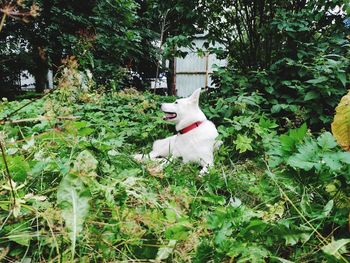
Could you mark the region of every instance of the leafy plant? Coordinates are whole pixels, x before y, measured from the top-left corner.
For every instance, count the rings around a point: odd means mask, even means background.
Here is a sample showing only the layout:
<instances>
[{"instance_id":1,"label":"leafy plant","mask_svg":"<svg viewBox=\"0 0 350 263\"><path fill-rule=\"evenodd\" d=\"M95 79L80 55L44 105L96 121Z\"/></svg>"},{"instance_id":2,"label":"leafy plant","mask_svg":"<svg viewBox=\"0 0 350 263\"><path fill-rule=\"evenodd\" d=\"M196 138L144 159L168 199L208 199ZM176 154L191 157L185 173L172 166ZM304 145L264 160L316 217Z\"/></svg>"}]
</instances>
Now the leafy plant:
<instances>
[{"instance_id":1,"label":"leafy plant","mask_svg":"<svg viewBox=\"0 0 350 263\"><path fill-rule=\"evenodd\" d=\"M74 259L76 247L76 243L80 233L83 229L83 224L85 219L89 212L89 199L88 188L84 187L82 180L76 177L70 175L66 175L62 180L58 188L57 195L57 200L58 204L61 208L61 212L72 243L71 250L72 256L72 260Z\"/></svg>"},{"instance_id":2,"label":"leafy plant","mask_svg":"<svg viewBox=\"0 0 350 263\"><path fill-rule=\"evenodd\" d=\"M345 245L349 243L350 241L349 239L341 239L339 240L331 240L333 241L329 244L323 247L322 248L322 249L325 253L336 257L339 261L341 258L341 256L340 255L347 252L345 246Z\"/></svg>"}]
</instances>

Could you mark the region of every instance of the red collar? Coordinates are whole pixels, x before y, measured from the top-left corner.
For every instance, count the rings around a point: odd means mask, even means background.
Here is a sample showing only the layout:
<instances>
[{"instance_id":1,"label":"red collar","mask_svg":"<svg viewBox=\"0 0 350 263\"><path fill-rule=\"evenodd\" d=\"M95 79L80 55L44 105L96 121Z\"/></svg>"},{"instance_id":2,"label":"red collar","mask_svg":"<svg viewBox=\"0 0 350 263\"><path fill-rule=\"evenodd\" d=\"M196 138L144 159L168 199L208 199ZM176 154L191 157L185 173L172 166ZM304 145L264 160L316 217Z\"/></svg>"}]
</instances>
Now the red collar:
<instances>
[{"instance_id":1,"label":"red collar","mask_svg":"<svg viewBox=\"0 0 350 263\"><path fill-rule=\"evenodd\" d=\"M180 134L184 134L196 128L202 124L203 123L202 121L198 121L198 122L193 123L190 125L184 128L179 131Z\"/></svg>"}]
</instances>

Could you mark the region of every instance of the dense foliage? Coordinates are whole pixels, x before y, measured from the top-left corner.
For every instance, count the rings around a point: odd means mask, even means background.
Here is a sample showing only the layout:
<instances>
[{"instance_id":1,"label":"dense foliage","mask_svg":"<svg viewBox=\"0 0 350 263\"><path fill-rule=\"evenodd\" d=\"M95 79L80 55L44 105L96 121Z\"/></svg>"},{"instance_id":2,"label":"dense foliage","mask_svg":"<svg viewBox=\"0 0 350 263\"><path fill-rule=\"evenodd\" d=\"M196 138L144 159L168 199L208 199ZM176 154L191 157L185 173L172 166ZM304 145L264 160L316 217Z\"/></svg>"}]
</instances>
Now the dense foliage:
<instances>
[{"instance_id":1,"label":"dense foliage","mask_svg":"<svg viewBox=\"0 0 350 263\"><path fill-rule=\"evenodd\" d=\"M349 78L349 40L347 36L349 31L343 10L350 4L346 1L237 1L233 4L229 1L209 1L213 3L206 8L209 22L209 38L224 44L230 59L229 66L217 72L219 82L227 95L234 94L238 92L252 92L257 91L266 98L265 109L281 120L299 122L307 121L312 128L317 130L330 124L332 114L337 103L346 92L346 88Z\"/></svg>"},{"instance_id":2,"label":"dense foliage","mask_svg":"<svg viewBox=\"0 0 350 263\"><path fill-rule=\"evenodd\" d=\"M11 12L5 18L0 38L0 74L6 76L18 75L21 70L27 70L36 78L36 91L41 92L47 87L46 76L49 68L56 73L64 58L68 56L75 55L79 60L82 69L90 69L94 74L97 83L101 85L116 86L123 82L123 77L129 69L136 71L141 75L149 77L154 70L156 64L155 57L156 49L152 43L159 35L157 31L152 29L158 20L151 23L152 18L147 15L152 6L142 1L85 1L83 5L78 1L38 1L33 2L41 14L29 18L24 21L18 19L29 10L31 1L20 1L16 4L12 1L0 1L1 15ZM1 80L2 96L6 95L3 90L12 84ZM19 12L18 17L11 14Z\"/></svg>"},{"instance_id":3,"label":"dense foliage","mask_svg":"<svg viewBox=\"0 0 350 263\"><path fill-rule=\"evenodd\" d=\"M109 94L86 93L74 79L74 62L73 69L65 71L60 81L61 89L31 104L11 117L12 121L3 125L1 139L6 147L6 158L11 175L15 202L11 196L11 186L5 176L1 180L0 214L1 232L0 256L2 261L29 260L36 262L51 260L65 262L74 258L80 261L164 260L170 262L218 262L233 260L240 262L267 262L346 261L345 246L350 240L347 233L349 202L349 175L350 153L341 151L330 132L325 132L317 137L311 136L305 125L278 136L278 125L260 113L259 96L239 96L232 100L229 109L235 113L230 116L219 98L218 103L211 103L216 94L204 96L202 106L213 120L225 120L231 124L218 124L224 144L216 156L216 167L203 177L198 177L199 167L192 164L183 165L179 159L167 164L163 170L155 163L138 164L132 157L132 153L149 150L153 140L173 133L173 128L163 121L158 108L161 101L173 99L138 93L132 90ZM28 101L2 102L1 106L3 118ZM6 171L3 159L0 163L2 170ZM75 91L66 92L75 84Z\"/></svg>"},{"instance_id":4,"label":"dense foliage","mask_svg":"<svg viewBox=\"0 0 350 263\"><path fill-rule=\"evenodd\" d=\"M350 7L348 1L233 1L165 1L152 0L144 1L131 0L123 1L88 1L83 5L78 1L34 1L36 9L40 9L40 16L35 8L35 16L27 19L28 24L7 16L0 37L0 60L7 63L1 63L0 70L2 94L6 94L4 90L9 87L19 71L26 69L36 77L37 91L42 91L46 86L46 75L49 67L56 71L66 56L74 55L78 58L81 69L92 71L97 85L103 85L108 89L132 85L140 89L147 87L144 81L162 71L168 73L169 87L172 77L174 56L185 55L176 48L183 46L192 46L191 40L196 33L207 33L208 42L218 42L224 45L225 50L212 49L209 51L228 58L229 65L217 71L217 83L221 85L226 96L236 95L240 92L258 92L266 98L264 109L281 120L283 125L290 121L299 123L306 121L312 129L318 130L325 126L329 127L331 116L338 101L345 92L349 77L349 26L346 19L346 9ZM29 10L32 2L20 1L20 10ZM159 64L165 57L170 60L168 69ZM2 7L13 6L13 2L1 1ZM157 47L160 39L162 47ZM128 72L131 76L125 77Z\"/></svg>"},{"instance_id":5,"label":"dense foliage","mask_svg":"<svg viewBox=\"0 0 350 263\"><path fill-rule=\"evenodd\" d=\"M179 1L138 0L86 1L83 6L80 1L0 1L2 18L0 22L0 90L9 86L16 71L27 69L36 77L39 92L45 87L45 75L49 67L55 67L55 89L35 100L0 101L1 176L0 181L0 262L118 262L122 261L209 262L349 262L350 157L349 148L349 95L344 97L350 76L348 1L222 1L217 0ZM171 78L174 68L163 68L162 60L187 55L177 48L183 46L192 47L191 41L195 34L207 32L208 42L197 51L201 54L208 51L227 58L228 66L216 69L214 79L220 88L206 92L201 96L201 106L207 117L216 124L223 144L215 155L215 165L204 177L199 177L199 167L194 164L184 164L178 159L160 165L156 162L137 163L132 156L136 153L148 153L154 140L174 133L174 127L162 120L159 103L175 99L121 87L138 86L124 75L129 70L142 79L163 71ZM210 42L220 42L226 49L207 48ZM329 129L335 109L340 101L332 127L336 141Z\"/></svg>"}]
</instances>

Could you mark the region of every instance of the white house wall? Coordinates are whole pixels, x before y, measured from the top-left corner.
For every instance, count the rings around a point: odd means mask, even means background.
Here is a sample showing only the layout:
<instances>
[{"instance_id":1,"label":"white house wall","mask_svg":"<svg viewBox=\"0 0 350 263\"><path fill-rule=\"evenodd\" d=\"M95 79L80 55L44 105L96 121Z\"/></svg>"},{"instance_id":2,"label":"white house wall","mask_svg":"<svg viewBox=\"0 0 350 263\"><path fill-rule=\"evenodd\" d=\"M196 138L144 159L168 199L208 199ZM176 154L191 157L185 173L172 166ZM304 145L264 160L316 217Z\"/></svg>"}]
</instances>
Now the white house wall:
<instances>
[{"instance_id":1,"label":"white house wall","mask_svg":"<svg viewBox=\"0 0 350 263\"><path fill-rule=\"evenodd\" d=\"M20 73L20 85L22 90L27 91L35 90L35 84L36 84L34 76L29 73L28 70L25 70ZM48 89L52 89L53 87L53 74L52 70L48 70L47 79L47 87Z\"/></svg>"},{"instance_id":2,"label":"white house wall","mask_svg":"<svg viewBox=\"0 0 350 263\"><path fill-rule=\"evenodd\" d=\"M206 86L212 87L211 82L211 75L214 69L214 65L222 66L226 65L226 60L221 60L217 59L215 55L211 53L206 59L206 56L199 56L196 51L191 50L187 48L181 48L181 51L189 52L185 58L176 58L175 66L176 70L176 88L177 96L181 97L185 97L190 95L195 90L200 87L202 88ZM203 44L206 40L202 38L194 39L195 46L198 48L203 48ZM216 47L223 47L218 45L213 46ZM208 58L208 62L206 61Z\"/></svg>"},{"instance_id":3,"label":"white house wall","mask_svg":"<svg viewBox=\"0 0 350 263\"><path fill-rule=\"evenodd\" d=\"M22 71L20 75L20 82L22 90L34 90L35 88L35 81L34 76L33 76L26 70L24 71Z\"/></svg>"},{"instance_id":4,"label":"white house wall","mask_svg":"<svg viewBox=\"0 0 350 263\"><path fill-rule=\"evenodd\" d=\"M191 52L184 58L177 58L176 61L176 73L179 74L186 74L192 72L194 73L199 72L205 72L206 68L206 62L205 57L200 57L196 54L198 53Z\"/></svg>"},{"instance_id":5,"label":"white house wall","mask_svg":"<svg viewBox=\"0 0 350 263\"><path fill-rule=\"evenodd\" d=\"M181 75L181 74L176 76L176 78L177 96L181 97L185 97L190 95L196 89L200 87L204 87L205 79L205 75Z\"/></svg>"}]
</instances>

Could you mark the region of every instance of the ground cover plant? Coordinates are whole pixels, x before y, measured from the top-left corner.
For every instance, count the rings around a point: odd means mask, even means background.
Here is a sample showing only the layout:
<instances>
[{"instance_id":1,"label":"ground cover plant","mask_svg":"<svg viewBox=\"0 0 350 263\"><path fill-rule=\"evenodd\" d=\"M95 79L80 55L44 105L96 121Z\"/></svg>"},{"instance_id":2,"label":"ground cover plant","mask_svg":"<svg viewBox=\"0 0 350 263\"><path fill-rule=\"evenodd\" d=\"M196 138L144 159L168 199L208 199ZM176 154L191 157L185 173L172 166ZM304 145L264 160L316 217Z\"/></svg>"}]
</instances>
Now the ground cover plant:
<instances>
[{"instance_id":1,"label":"ground cover plant","mask_svg":"<svg viewBox=\"0 0 350 263\"><path fill-rule=\"evenodd\" d=\"M314 262L349 262L350 180L349 98L346 94L350 77L349 42L349 1L339 0L300 1L134 0L89 1L83 6L80 1L12 1L2 0L0 4L0 95L13 99L20 91L17 81L19 71L28 70L36 79L36 93L21 94L13 102L3 98L0 103L0 262ZM149 77L155 77L159 73L173 79L175 57L187 55L177 47L193 48L192 39L206 31L204 45L195 51L200 55L214 53L227 59L227 66L216 69L212 77L218 88L204 91L199 102L206 116L216 124L223 144L215 154L215 165L204 177L199 177L200 167L173 159L162 168L155 162L137 163L132 156L136 153L148 153L154 140L174 134L174 127L163 120L159 109L162 102L173 101L174 97L159 96L144 90ZM47 73L51 68L55 76L55 89L47 90ZM220 43L224 48L207 48L215 42ZM168 85L169 94L175 90Z\"/></svg>"},{"instance_id":2,"label":"ground cover plant","mask_svg":"<svg viewBox=\"0 0 350 263\"><path fill-rule=\"evenodd\" d=\"M153 140L173 133L175 128L163 121L159 108L160 102L173 99L146 93L140 93L132 89L104 94L76 88L68 94L69 87L80 85L79 81L64 76L74 76L74 61L73 69L64 71L60 81L60 89L30 104L10 117L4 118L22 105L28 104L28 100L1 103L1 118L7 119L2 123L1 137L7 165L2 158L0 163L2 172L0 206L0 255L3 262L25 261L38 262L87 262L136 261L203 262L348 262L346 244L350 242L348 238L349 184L350 153L342 151L329 131L313 136L304 124L297 128L282 133L275 122L259 111L259 94L243 94L229 101L213 101L219 94L206 95L201 100L207 115L216 121L224 144L216 155L216 166L203 178L198 177L199 167L176 160L161 169L154 163L139 164L131 157L134 152L148 152ZM229 104L232 114L225 109ZM8 181L8 171L12 179Z\"/></svg>"}]
</instances>

